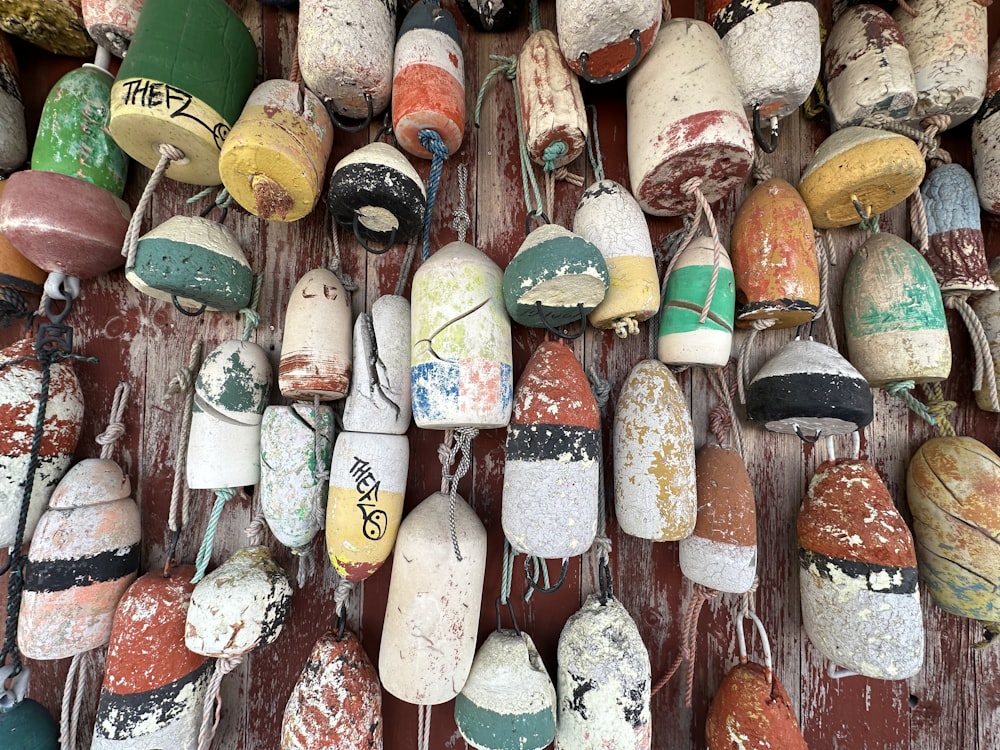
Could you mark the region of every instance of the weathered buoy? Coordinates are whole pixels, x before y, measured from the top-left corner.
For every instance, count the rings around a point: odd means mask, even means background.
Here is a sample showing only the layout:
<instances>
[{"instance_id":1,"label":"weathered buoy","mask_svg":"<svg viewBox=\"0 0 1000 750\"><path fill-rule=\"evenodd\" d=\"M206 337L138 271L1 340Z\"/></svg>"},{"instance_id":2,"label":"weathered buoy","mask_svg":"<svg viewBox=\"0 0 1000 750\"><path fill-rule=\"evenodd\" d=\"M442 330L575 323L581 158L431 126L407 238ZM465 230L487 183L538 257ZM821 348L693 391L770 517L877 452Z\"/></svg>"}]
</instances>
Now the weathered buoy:
<instances>
[{"instance_id":1,"label":"weathered buoy","mask_svg":"<svg viewBox=\"0 0 1000 750\"><path fill-rule=\"evenodd\" d=\"M1000 291L993 291L974 297L970 303L981 323L989 344L989 349L995 376L1000 378ZM987 384L984 382L984 387L975 392L977 406L981 409L991 412L994 408ZM990 261L988 268L993 281L1000 287L1000 260L995 258Z\"/></svg>"},{"instance_id":2,"label":"weathered buoy","mask_svg":"<svg viewBox=\"0 0 1000 750\"><path fill-rule=\"evenodd\" d=\"M844 280L843 305L849 359L873 388L900 381L933 382L947 378L951 368L951 347L940 290L929 265L914 247L896 235L878 233L871 236L852 258Z\"/></svg>"},{"instance_id":3,"label":"weathered buoy","mask_svg":"<svg viewBox=\"0 0 1000 750\"><path fill-rule=\"evenodd\" d=\"M507 31L517 25L522 8L524 4L523 0L457 0L457 5L467 21L479 31L492 32L498 32Z\"/></svg>"},{"instance_id":4,"label":"weathered buoy","mask_svg":"<svg viewBox=\"0 0 1000 750\"><path fill-rule=\"evenodd\" d=\"M820 144L800 181L799 192L809 209L814 226L818 228L835 228L856 225L862 221L857 205L870 216L883 213L902 202L917 190L925 175L925 162L920 150L910 138L889 132L867 127L846 127L835 132Z\"/></svg>"},{"instance_id":5,"label":"weathered buoy","mask_svg":"<svg viewBox=\"0 0 1000 750\"><path fill-rule=\"evenodd\" d=\"M644 360L634 367L622 387L617 403L613 430L614 486L616 516L622 530L631 535L656 541L675 541L688 536L695 528L697 508L695 461L693 429L684 394L669 368L658 360Z\"/></svg>"},{"instance_id":6,"label":"weathered buoy","mask_svg":"<svg viewBox=\"0 0 1000 750\"><path fill-rule=\"evenodd\" d=\"M337 275L326 268L318 268L305 273L292 290L286 310L284 332L279 363L278 384L282 395L289 399L312 400L315 395L321 400L337 400L347 395L352 370L351 327L350 299Z\"/></svg>"},{"instance_id":7,"label":"weathered buoy","mask_svg":"<svg viewBox=\"0 0 1000 750\"><path fill-rule=\"evenodd\" d=\"M582 0L556 0L556 24L560 48L570 68L590 83L606 83L624 76L632 70L648 52L659 30L663 13L662 0L632 0L612 4Z\"/></svg>"},{"instance_id":8,"label":"weathered buoy","mask_svg":"<svg viewBox=\"0 0 1000 750\"><path fill-rule=\"evenodd\" d=\"M338 436L330 466L329 492L326 521L326 541L328 554L335 571L345 580L357 582L366 579L376 571L388 557L394 545L401 520L409 465L409 444L405 435L387 435L364 432L343 432Z\"/></svg>"},{"instance_id":9,"label":"weathered buoy","mask_svg":"<svg viewBox=\"0 0 1000 750\"><path fill-rule=\"evenodd\" d=\"M556 690L532 641L526 633L510 630L498 630L490 633L476 654L467 681L455 700L455 722L462 737L472 746L486 750L542 750L554 741L556 729Z\"/></svg>"},{"instance_id":10,"label":"weathered buoy","mask_svg":"<svg viewBox=\"0 0 1000 750\"><path fill-rule=\"evenodd\" d=\"M35 354L34 341L25 339L0 350L0 361L6 365L0 371L0 475L5 479L0 484L0 546L10 546L14 543L22 499L22 486L28 476L32 441L41 392L41 370ZM70 465L82 428L84 402L80 384L70 360L53 362L50 367L50 384L41 440L38 465L34 478L26 522L24 541L30 539L54 489Z\"/></svg>"},{"instance_id":11,"label":"weathered buoy","mask_svg":"<svg viewBox=\"0 0 1000 750\"><path fill-rule=\"evenodd\" d=\"M651 672L649 655L635 623L623 605L611 596L603 604L598 594L590 594L580 610L568 619L560 635L557 651L558 724L555 743L556 750L596 750L613 747L647 750L651 747L651 721L650 694Z\"/></svg>"},{"instance_id":12,"label":"weathered buoy","mask_svg":"<svg viewBox=\"0 0 1000 750\"><path fill-rule=\"evenodd\" d=\"M507 426L512 408L513 378L511 332L503 295L503 274L493 261L473 246L462 242L453 242L440 249L418 268L414 275L411 294L411 374L413 418L418 427L429 429L446 429L465 426L487 429Z\"/></svg>"},{"instance_id":13,"label":"weathered buoy","mask_svg":"<svg viewBox=\"0 0 1000 750\"><path fill-rule=\"evenodd\" d=\"M707 750L728 750L741 744L747 748L780 748L784 750L808 750L796 717L795 709L785 689L771 669L752 662L741 662L730 669L724 677L709 707L705 728Z\"/></svg>"},{"instance_id":14,"label":"weathered buoy","mask_svg":"<svg viewBox=\"0 0 1000 750\"><path fill-rule=\"evenodd\" d=\"M801 599L804 629L813 645L832 663L866 676L882 679L905 679L918 673L924 660L924 633L917 578L917 560L912 536L875 468L864 460L844 460L821 464L811 481L797 521Z\"/></svg>"},{"instance_id":15,"label":"weathered buoy","mask_svg":"<svg viewBox=\"0 0 1000 750\"><path fill-rule=\"evenodd\" d=\"M736 293L732 266L726 249L717 246L710 237L700 236L694 238L681 252L667 280L659 326L658 359L669 365L717 367L724 366L730 359L735 315Z\"/></svg>"},{"instance_id":16,"label":"weathered buoy","mask_svg":"<svg viewBox=\"0 0 1000 750\"><path fill-rule=\"evenodd\" d=\"M190 748L196 746L202 715L202 705L211 675L211 660L187 650L184 640L185 621L192 591L193 566L174 566L168 579L158 572L146 574L133 583L121 600L115 615L91 750L156 750L164 748Z\"/></svg>"},{"instance_id":17,"label":"weathered buoy","mask_svg":"<svg viewBox=\"0 0 1000 750\"><path fill-rule=\"evenodd\" d=\"M6 34L0 33L0 169L12 170L21 166L27 158L28 149L23 100L20 90L17 60Z\"/></svg>"},{"instance_id":18,"label":"weathered buoy","mask_svg":"<svg viewBox=\"0 0 1000 750\"><path fill-rule=\"evenodd\" d=\"M734 593L744 593L752 588L756 574L757 552L756 512L753 488L744 461L737 451L707 444L696 452L696 481L698 504L697 520L692 534L679 542L679 558L681 570L686 578L715 590Z\"/></svg>"},{"instance_id":19,"label":"weathered buoy","mask_svg":"<svg viewBox=\"0 0 1000 750\"><path fill-rule=\"evenodd\" d=\"M96 43L118 57L123 58L135 33L140 12L143 5L143 0L81 0L82 16L89 34Z\"/></svg>"},{"instance_id":20,"label":"weathered buoy","mask_svg":"<svg viewBox=\"0 0 1000 750\"><path fill-rule=\"evenodd\" d=\"M971 136L975 178L980 203L983 209L994 214L1000 214L1000 115L1000 45L1000 39L990 49L986 93L984 102L973 123Z\"/></svg>"},{"instance_id":21,"label":"weathered buoy","mask_svg":"<svg viewBox=\"0 0 1000 750\"><path fill-rule=\"evenodd\" d=\"M249 341L230 340L222 343L206 356L197 377L186 464L188 486L193 489L209 489L255 485L260 480L260 434L262 415L270 396L272 373L267 354L261 347Z\"/></svg>"},{"instance_id":22,"label":"weathered buoy","mask_svg":"<svg viewBox=\"0 0 1000 750\"><path fill-rule=\"evenodd\" d=\"M50 504L38 523L29 549L18 628L18 646L22 654L32 659L63 659L106 644L110 638L113 618L119 600L138 574L141 533L138 507L130 497L131 484L116 462L105 459L86 459L70 469L51 496Z\"/></svg>"},{"instance_id":23,"label":"weathered buoy","mask_svg":"<svg viewBox=\"0 0 1000 750\"><path fill-rule=\"evenodd\" d=\"M47 277L47 273L23 256L4 235L0 234L0 287L10 288L22 293L41 295L43 285ZM3 193L8 181L3 179L0 183L0 205L3 201Z\"/></svg>"},{"instance_id":24,"label":"weathered buoy","mask_svg":"<svg viewBox=\"0 0 1000 750\"><path fill-rule=\"evenodd\" d=\"M919 570L927 589L938 606L951 613L988 623L1000 622L1000 533L1000 519L997 514L997 489L1000 485L1000 458L984 444L970 437L933 437L918 448L907 469L907 499L912 516Z\"/></svg>"},{"instance_id":25,"label":"weathered buoy","mask_svg":"<svg viewBox=\"0 0 1000 750\"><path fill-rule=\"evenodd\" d=\"M59 739L60 727L43 705L31 699L24 699L11 706L0 710L0 742L4 747L13 750L58 750L60 746Z\"/></svg>"},{"instance_id":26,"label":"weathered buoy","mask_svg":"<svg viewBox=\"0 0 1000 750\"><path fill-rule=\"evenodd\" d=\"M325 633L315 644L285 706L281 728L281 750L320 750L333 747L343 750L379 750L383 744L382 697L377 672L356 635L348 629L340 639L334 632Z\"/></svg>"},{"instance_id":27,"label":"weathered buoy","mask_svg":"<svg viewBox=\"0 0 1000 750\"><path fill-rule=\"evenodd\" d=\"M449 701L457 695L466 681L473 662L486 563L486 530L476 514L460 497L456 497L453 526L449 518L449 495L435 492L410 512L399 527L380 646L379 673L384 689L397 698L413 704L435 705Z\"/></svg>"},{"instance_id":28,"label":"weathered buoy","mask_svg":"<svg viewBox=\"0 0 1000 750\"><path fill-rule=\"evenodd\" d=\"M807 207L796 189L782 179L769 179L754 188L738 210L732 228L731 257L736 287L736 325L749 328L756 321L774 321L771 326L777 328L795 327L813 319L820 303L819 269L812 221ZM809 3L791 2L786 5L800 5Z\"/></svg>"},{"instance_id":29,"label":"weathered buoy","mask_svg":"<svg viewBox=\"0 0 1000 750\"><path fill-rule=\"evenodd\" d=\"M569 346L558 340L543 343L530 358L517 384L512 417L507 432L502 501L502 526L506 537L516 552L546 558L564 558L581 554L591 547L597 530L600 448L600 414L585 372Z\"/></svg>"},{"instance_id":30,"label":"weathered buoy","mask_svg":"<svg viewBox=\"0 0 1000 750\"><path fill-rule=\"evenodd\" d=\"M33 0L7 3L0 21L0 28L31 43L58 55L85 57L93 54L95 46L86 32L81 11L80 0Z\"/></svg>"},{"instance_id":31,"label":"weathered buoy","mask_svg":"<svg viewBox=\"0 0 1000 750\"><path fill-rule=\"evenodd\" d=\"M696 208L695 194L684 189L688 181L697 177L699 188L709 203L717 201L743 182L749 174L753 161L754 145L749 123L721 42L712 27L703 22L690 19L673 19L664 23L648 55L629 77L627 85L627 120L629 177L637 201L646 213L659 216L678 216Z\"/></svg>"}]
</instances>

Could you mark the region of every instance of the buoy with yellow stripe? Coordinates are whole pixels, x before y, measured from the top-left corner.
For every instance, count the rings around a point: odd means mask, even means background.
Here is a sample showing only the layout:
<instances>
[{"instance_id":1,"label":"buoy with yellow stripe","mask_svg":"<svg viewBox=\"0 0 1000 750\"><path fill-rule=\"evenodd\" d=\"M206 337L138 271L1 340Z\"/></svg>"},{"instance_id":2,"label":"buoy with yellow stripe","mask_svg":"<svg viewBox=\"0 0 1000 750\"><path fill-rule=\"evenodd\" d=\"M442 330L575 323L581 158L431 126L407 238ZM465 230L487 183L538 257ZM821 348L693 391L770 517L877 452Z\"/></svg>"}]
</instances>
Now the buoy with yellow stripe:
<instances>
[{"instance_id":1,"label":"buoy with yellow stripe","mask_svg":"<svg viewBox=\"0 0 1000 750\"><path fill-rule=\"evenodd\" d=\"M90 37L100 46L108 50L119 58L124 58L135 32L144 0L81 0L82 16Z\"/></svg>"},{"instance_id":2,"label":"buoy with yellow stripe","mask_svg":"<svg viewBox=\"0 0 1000 750\"><path fill-rule=\"evenodd\" d=\"M28 154L28 149L23 100L20 90L18 65L14 51L6 35L0 31L0 169L7 170L15 169L23 164Z\"/></svg>"},{"instance_id":3,"label":"buoy with yellow stripe","mask_svg":"<svg viewBox=\"0 0 1000 750\"><path fill-rule=\"evenodd\" d=\"M973 122L971 141L976 185L980 203L983 209L993 214L1000 214L1000 39L990 49L988 72L984 102Z\"/></svg>"},{"instance_id":4,"label":"buoy with yellow stripe","mask_svg":"<svg viewBox=\"0 0 1000 750\"><path fill-rule=\"evenodd\" d=\"M560 49L570 67L588 83L607 83L629 74L649 51L659 30L663 14L662 0L628 0L616 3L593 2L589 0L556 0L556 22Z\"/></svg>"},{"instance_id":5,"label":"buoy with yellow stripe","mask_svg":"<svg viewBox=\"0 0 1000 750\"><path fill-rule=\"evenodd\" d=\"M0 28L57 55L66 55L76 57L87 57L94 53L94 44L87 34L81 10L80 0L13 0L5 4L4 12L0 19Z\"/></svg>"}]
</instances>

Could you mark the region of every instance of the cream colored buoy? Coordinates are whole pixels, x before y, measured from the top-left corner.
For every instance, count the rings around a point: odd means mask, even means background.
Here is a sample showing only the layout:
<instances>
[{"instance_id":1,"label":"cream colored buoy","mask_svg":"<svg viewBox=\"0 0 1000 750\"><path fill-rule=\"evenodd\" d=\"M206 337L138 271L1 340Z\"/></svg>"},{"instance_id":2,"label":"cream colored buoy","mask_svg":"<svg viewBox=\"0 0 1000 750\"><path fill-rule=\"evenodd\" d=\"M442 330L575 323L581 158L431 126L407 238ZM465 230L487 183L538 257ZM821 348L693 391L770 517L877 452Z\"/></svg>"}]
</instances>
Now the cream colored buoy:
<instances>
[{"instance_id":1,"label":"cream colored buoy","mask_svg":"<svg viewBox=\"0 0 1000 750\"><path fill-rule=\"evenodd\" d=\"M1000 291L994 291L975 297L970 303L981 323L989 344L989 349L995 376L1000 379ZM975 392L977 406L981 409L991 412L994 408L988 387L985 383L983 388ZM1000 260L995 258L990 261L988 269L993 280L1000 288Z\"/></svg>"},{"instance_id":2,"label":"cream colored buoy","mask_svg":"<svg viewBox=\"0 0 1000 750\"><path fill-rule=\"evenodd\" d=\"M663 13L662 0L628 0L616 3L607 3L591 0L556 0L556 24L560 48L570 68L590 83L605 83L620 78L633 70L649 50L659 30Z\"/></svg>"},{"instance_id":3,"label":"cream colored buoy","mask_svg":"<svg viewBox=\"0 0 1000 750\"><path fill-rule=\"evenodd\" d=\"M0 169L11 170L20 167L27 159L28 149L23 100L20 92L18 66L15 54L6 35L0 32Z\"/></svg>"},{"instance_id":4,"label":"cream colored buoy","mask_svg":"<svg viewBox=\"0 0 1000 750\"><path fill-rule=\"evenodd\" d=\"M1000 39L990 49L986 93L984 102L973 123L972 132L972 147L975 178L980 203L983 209L994 214L1000 214L1000 115Z\"/></svg>"},{"instance_id":5,"label":"cream colored buoy","mask_svg":"<svg viewBox=\"0 0 1000 750\"><path fill-rule=\"evenodd\" d=\"M120 58L124 57L137 27L139 15L143 5L143 0L82 0L81 4L82 16L90 36L97 44Z\"/></svg>"},{"instance_id":6,"label":"cream colored buoy","mask_svg":"<svg viewBox=\"0 0 1000 750\"><path fill-rule=\"evenodd\" d=\"M695 528L697 508L695 461L693 429L684 394L668 367L657 360L644 360L635 366L624 383L618 398L613 430L614 484L616 517L622 530L631 535L656 541L675 541L687 537Z\"/></svg>"},{"instance_id":7,"label":"cream colored buoy","mask_svg":"<svg viewBox=\"0 0 1000 750\"><path fill-rule=\"evenodd\" d=\"M385 690L400 700L421 705L436 705L453 699L465 683L473 662L486 564L486 530L476 514L460 497L456 497L453 527L449 517L450 496L435 492L412 510L402 523L397 539L380 646L379 673Z\"/></svg>"}]
</instances>

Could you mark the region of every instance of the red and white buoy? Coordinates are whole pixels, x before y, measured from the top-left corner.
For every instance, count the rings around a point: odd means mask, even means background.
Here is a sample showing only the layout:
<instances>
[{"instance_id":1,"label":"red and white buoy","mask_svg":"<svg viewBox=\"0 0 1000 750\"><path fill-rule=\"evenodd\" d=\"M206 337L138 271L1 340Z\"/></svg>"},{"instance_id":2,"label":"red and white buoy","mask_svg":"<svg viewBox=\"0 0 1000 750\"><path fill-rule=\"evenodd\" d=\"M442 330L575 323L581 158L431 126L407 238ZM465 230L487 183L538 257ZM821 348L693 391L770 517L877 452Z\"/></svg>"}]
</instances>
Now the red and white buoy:
<instances>
[{"instance_id":1,"label":"red and white buoy","mask_svg":"<svg viewBox=\"0 0 1000 750\"><path fill-rule=\"evenodd\" d=\"M615 3L607 3L600 0L556 0L556 24L560 48L570 68L590 83L605 83L620 78L633 70L650 49L660 28L663 12L663 0L621 0Z\"/></svg>"}]
</instances>

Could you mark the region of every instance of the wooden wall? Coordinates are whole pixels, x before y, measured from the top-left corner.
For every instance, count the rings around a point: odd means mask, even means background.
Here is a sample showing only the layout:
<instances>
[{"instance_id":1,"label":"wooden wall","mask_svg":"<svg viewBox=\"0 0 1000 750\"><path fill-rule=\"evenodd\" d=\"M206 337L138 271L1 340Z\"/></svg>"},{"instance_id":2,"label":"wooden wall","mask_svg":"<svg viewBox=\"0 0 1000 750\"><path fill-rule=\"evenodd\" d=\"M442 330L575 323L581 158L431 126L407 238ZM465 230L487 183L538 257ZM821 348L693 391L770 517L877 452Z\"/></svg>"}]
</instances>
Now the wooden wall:
<instances>
[{"instance_id":1,"label":"wooden wall","mask_svg":"<svg viewBox=\"0 0 1000 750\"><path fill-rule=\"evenodd\" d=\"M810 747L899 750L945 748L989 750L1000 746L1000 647L975 649L982 627L942 612L923 594L928 654L923 672L909 681L887 682L854 677L838 681L827 678L825 662L805 638L801 627L794 519L807 482L821 456L795 439L744 424L746 460L756 489L760 554L757 608L769 632L778 676L792 697ZM97 456L93 438L105 426L116 382L127 381L133 390L117 455L131 479L143 515L143 570L163 566L179 406L162 400L168 382L197 337L209 347L242 331L242 320L225 313L183 318L171 306L138 294L118 272L86 283L71 316L76 352L100 358L97 364L77 364L87 401L87 423L78 456ZM517 155L517 135L511 86L500 78L486 95L481 128L468 127L462 150L447 162L435 214L432 248L457 238L450 222L459 200L457 166L468 167L467 201L473 220L470 241L504 267L523 239L525 211ZM290 619L278 643L253 654L225 681L223 717L214 747L251 750L275 747L286 698L316 638L332 626L334 579L319 537L314 544L320 568L294 597ZM692 590L680 575L676 543L656 544L622 535L610 520L614 590L636 620L650 653L655 681L678 654L682 612ZM291 225L262 222L240 210L230 211L228 225L238 234L254 269L263 273L260 327L252 338L270 352L276 367L281 345L284 312L292 286L306 270L332 262L334 250L323 205L307 219ZM704 745L704 718L711 697L737 653L733 621L738 598L724 595L707 604L700 618L692 707L684 706L683 669L653 700L654 748L696 748ZM500 510L505 432L493 429L476 437L474 466L460 487L489 530L489 559L480 630L482 640L494 625L494 600L499 590L502 541ZM905 516L904 477L909 455L933 430L880 390L875 392L876 418L862 438L862 452L879 469ZM523 580L514 581L514 609L554 675L556 644L562 625L596 584L591 554L573 560L561 591L522 602ZM574 346L579 359L611 381L611 401L603 416L606 449L616 395L633 364L655 353L654 327L643 323L641 334L625 340L591 329ZM287 76L295 44L296 16L247 0L229 0L260 43L260 79ZM960 403L952 421L958 431L1000 449L997 417L974 408L967 338L957 318L950 319L955 359L945 396ZM358 284L352 307L359 313L396 286L404 249L369 256L341 231L342 267ZM608 177L627 184L623 82L584 88L584 98L598 107L600 139ZM807 121L799 115L783 120L779 150L762 160L778 176L795 183L825 133L824 121ZM476 35L456 12L463 38L469 120L479 85L493 65L490 54L517 54L528 26L503 35ZM390 572L388 563L350 599L350 625L360 631L370 656L376 661ZM436 448L443 434L410 428L411 472L405 501L408 510L440 486ZM34 121L49 85L77 61L49 57L19 45L29 117ZM226 505L215 546L214 565L246 543L243 531L256 511L251 490ZM387 749L416 748L417 709L386 695L383 699ZM709 413L717 402L702 372L689 370L678 377L688 393L698 446L707 441ZM30 693L57 714L68 662L35 665ZM184 205L193 188L167 181L157 190L145 227L199 208ZM864 240L861 231L834 231L838 263L832 267L833 309L842 341L838 288L851 252ZM209 492L195 492L194 521L180 540L179 559L193 562L212 500ZM431 747L463 748L448 703L433 710ZM553 221L569 227L581 188L559 183ZM794 334L782 331L762 334L748 364L750 373ZM515 325L515 374L543 337ZM374 136L378 123L365 133L337 134L331 164ZM724 234L748 186L714 206ZM969 161L968 125L949 135L948 144L960 160ZM133 165L126 197L133 206L150 172ZM681 222L651 219L648 224L656 247ZM703 0L674 2L673 15L704 18ZM907 234L902 207L882 217L882 229ZM1000 227L993 217L984 217L990 255L998 254ZM287 551L270 538L276 557L294 577L296 564ZM570 167L589 184L594 175L583 157ZM554 28L554 2L542 0L543 22ZM829 26L830 0L820 0L821 15ZM991 10L991 41L998 35L997 11ZM413 160L425 179L430 163ZM4 343L20 332L2 331Z\"/></svg>"}]
</instances>

